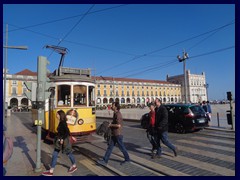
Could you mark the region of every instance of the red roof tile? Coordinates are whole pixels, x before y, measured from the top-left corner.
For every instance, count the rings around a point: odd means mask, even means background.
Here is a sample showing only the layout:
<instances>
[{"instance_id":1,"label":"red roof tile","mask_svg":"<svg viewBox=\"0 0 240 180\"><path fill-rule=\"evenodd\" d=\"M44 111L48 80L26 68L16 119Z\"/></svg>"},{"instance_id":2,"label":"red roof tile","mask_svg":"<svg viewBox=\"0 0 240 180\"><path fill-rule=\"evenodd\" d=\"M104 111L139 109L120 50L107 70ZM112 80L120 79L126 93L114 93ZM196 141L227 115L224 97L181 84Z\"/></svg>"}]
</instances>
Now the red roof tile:
<instances>
[{"instance_id":1,"label":"red roof tile","mask_svg":"<svg viewBox=\"0 0 240 180\"><path fill-rule=\"evenodd\" d=\"M114 81L112 80L116 81L120 81L133 82L137 82L150 83L154 83L169 84L174 84L166 81L156 80L139 79L130 78L126 78L110 77L101 77L103 76L97 77L98 76L94 77L97 79L95 80L103 80ZM95 78L93 77L92 77L93 79Z\"/></svg>"},{"instance_id":2,"label":"red roof tile","mask_svg":"<svg viewBox=\"0 0 240 180\"><path fill-rule=\"evenodd\" d=\"M37 72L33 72L27 69L24 69L24 70L17 73L14 75L19 75L32 76L37 76Z\"/></svg>"}]
</instances>

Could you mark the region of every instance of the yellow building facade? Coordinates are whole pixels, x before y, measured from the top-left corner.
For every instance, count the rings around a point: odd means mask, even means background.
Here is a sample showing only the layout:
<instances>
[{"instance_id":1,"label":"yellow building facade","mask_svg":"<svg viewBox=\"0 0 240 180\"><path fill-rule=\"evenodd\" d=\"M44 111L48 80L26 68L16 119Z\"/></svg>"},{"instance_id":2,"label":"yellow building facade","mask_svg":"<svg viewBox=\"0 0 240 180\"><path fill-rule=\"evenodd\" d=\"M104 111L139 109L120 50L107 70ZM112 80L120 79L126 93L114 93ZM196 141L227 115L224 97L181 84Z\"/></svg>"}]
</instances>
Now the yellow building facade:
<instances>
[{"instance_id":1,"label":"yellow building facade","mask_svg":"<svg viewBox=\"0 0 240 180\"><path fill-rule=\"evenodd\" d=\"M102 106L110 104L115 101L117 101L121 104L138 106L139 105L146 105L150 102L154 101L157 98L161 99L163 103L174 103L181 102L181 85L167 82L168 81L150 80L138 79L124 78L104 77L95 77L96 87L95 89L96 93L96 104Z\"/></svg>"},{"instance_id":2,"label":"yellow building facade","mask_svg":"<svg viewBox=\"0 0 240 180\"><path fill-rule=\"evenodd\" d=\"M137 79L127 78L101 77L92 77L95 82L95 104L98 106L106 106L116 101L123 105L129 105L133 106L146 105L150 102L154 101L157 98L161 99L163 103L175 103L182 102L181 96L181 85L179 84L171 83L166 81L154 80ZM7 74L6 89L6 100L7 106L13 107L16 106L18 107L22 105L31 106L31 100L27 99L24 93L27 89L23 82L28 82L37 83L37 73L29 70L24 70L20 72L13 75Z\"/></svg>"}]
</instances>

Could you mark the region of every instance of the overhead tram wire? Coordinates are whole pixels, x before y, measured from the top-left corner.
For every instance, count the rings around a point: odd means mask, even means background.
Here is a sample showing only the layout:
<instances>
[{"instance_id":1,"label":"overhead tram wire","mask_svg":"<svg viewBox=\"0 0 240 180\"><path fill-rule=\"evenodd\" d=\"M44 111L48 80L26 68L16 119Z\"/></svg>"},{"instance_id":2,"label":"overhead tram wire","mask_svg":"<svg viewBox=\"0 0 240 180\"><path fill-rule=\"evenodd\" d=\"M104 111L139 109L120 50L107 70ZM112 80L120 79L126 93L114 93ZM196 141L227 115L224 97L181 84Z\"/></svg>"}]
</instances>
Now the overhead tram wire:
<instances>
[{"instance_id":1,"label":"overhead tram wire","mask_svg":"<svg viewBox=\"0 0 240 180\"><path fill-rule=\"evenodd\" d=\"M66 37L69 36L69 35L77 26L86 16L95 5L92 5L88 10L78 21L69 31L58 43L57 46L59 46L63 40L65 40ZM51 53L48 57L48 60L54 51L53 49Z\"/></svg>"},{"instance_id":2,"label":"overhead tram wire","mask_svg":"<svg viewBox=\"0 0 240 180\"><path fill-rule=\"evenodd\" d=\"M132 70L125 72L112 75L112 76L116 77L114 76L118 76L124 74L130 73L141 70L142 69L146 69L153 68L157 66L160 67L161 66L165 66L165 65L176 61L176 59L171 60L166 62L163 62L155 64L140 68Z\"/></svg>"},{"instance_id":3,"label":"overhead tram wire","mask_svg":"<svg viewBox=\"0 0 240 180\"><path fill-rule=\"evenodd\" d=\"M28 28L35 27L47 24L49 24L57 22L66 20L79 17L80 16L84 16L84 14L79 14L81 15L77 15L68 17L55 20L45 22L33 25L31 25L24 27L20 27L17 29L9 30L8 33L11 32L20 30L24 29L24 30ZM128 5L130 4L123 4L121 5L115 6L107 8L94 11L93 11L88 14L92 14L105 11L117 8Z\"/></svg>"},{"instance_id":4,"label":"overhead tram wire","mask_svg":"<svg viewBox=\"0 0 240 180\"><path fill-rule=\"evenodd\" d=\"M235 48L235 46L232 46L224 48L209 52L194 56L191 57L191 59L193 59L199 57L208 55L213 54L224 51Z\"/></svg>"},{"instance_id":5,"label":"overhead tram wire","mask_svg":"<svg viewBox=\"0 0 240 180\"><path fill-rule=\"evenodd\" d=\"M209 35L205 38L195 44L189 48L187 48L188 53L191 49L192 49L206 40L211 37L218 32L224 28L220 28L222 29L219 29L215 31ZM235 22L235 20L233 20L229 23L231 24Z\"/></svg>"},{"instance_id":6,"label":"overhead tram wire","mask_svg":"<svg viewBox=\"0 0 240 180\"><path fill-rule=\"evenodd\" d=\"M206 32L193 37L188 38L184 40L178 42L167 46L150 52L142 54L143 55L139 55L131 59L115 65L107 68L104 70L96 74L97 75L101 74L102 72L106 72L108 69L108 71L113 69L115 68L131 62L143 57L147 56L166 49L177 45L188 41L202 36L219 30L229 26L233 24L234 24L234 22L230 22L230 23L224 25L212 30Z\"/></svg>"},{"instance_id":7,"label":"overhead tram wire","mask_svg":"<svg viewBox=\"0 0 240 180\"><path fill-rule=\"evenodd\" d=\"M124 78L131 77L141 74L148 72L151 72L159 70L159 68L163 69L164 68L171 66L174 64L177 64L178 63L175 59L171 61L170 62L163 65L158 66L146 69L147 70L142 71L132 74L122 77Z\"/></svg>"},{"instance_id":8,"label":"overhead tram wire","mask_svg":"<svg viewBox=\"0 0 240 180\"><path fill-rule=\"evenodd\" d=\"M93 48L102 50L107 51L118 53L132 56L136 56L136 54L134 54L122 51L111 49L109 49L101 47L91 45L83 43L75 42L67 40L65 40L63 41L71 44L73 44L83 46ZM35 34L39 35L59 41L59 38L43 33L34 31L33 30L25 29L23 30L30 32L31 32ZM8 24L15 27L19 27L17 26L12 24Z\"/></svg>"},{"instance_id":9,"label":"overhead tram wire","mask_svg":"<svg viewBox=\"0 0 240 180\"><path fill-rule=\"evenodd\" d=\"M166 63L166 64L151 68L149 68L143 71L141 71L137 73L132 74L122 77L124 78L131 77L141 74L148 72L151 72L159 70L163 68L165 68L178 63L178 61L174 60L170 61L168 62L170 63ZM232 46L228 47L220 49L205 53L194 56L193 56L190 58L188 59L193 59L199 57L213 54L228 50L233 48L236 46Z\"/></svg>"}]
</instances>

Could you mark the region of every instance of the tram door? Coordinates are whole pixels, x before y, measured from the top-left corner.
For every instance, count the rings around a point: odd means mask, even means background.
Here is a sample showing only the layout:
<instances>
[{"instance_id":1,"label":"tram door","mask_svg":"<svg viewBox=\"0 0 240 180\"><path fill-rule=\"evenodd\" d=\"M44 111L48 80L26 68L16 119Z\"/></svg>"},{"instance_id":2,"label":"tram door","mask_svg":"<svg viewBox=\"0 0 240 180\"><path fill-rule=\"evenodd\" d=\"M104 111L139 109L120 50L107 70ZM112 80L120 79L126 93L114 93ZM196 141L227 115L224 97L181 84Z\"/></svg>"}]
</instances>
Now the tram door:
<instances>
[{"instance_id":1,"label":"tram door","mask_svg":"<svg viewBox=\"0 0 240 180\"><path fill-rule=\"evenodd\" d=\"M50 130L54 129L54 124L53 122L55 118L54 117L54 109L55 105L54 104L55 92L55 88L51 88L51 94L49 100L49 104L48 119L48 130L52 131Z\"/></svg>"}]
</instances>

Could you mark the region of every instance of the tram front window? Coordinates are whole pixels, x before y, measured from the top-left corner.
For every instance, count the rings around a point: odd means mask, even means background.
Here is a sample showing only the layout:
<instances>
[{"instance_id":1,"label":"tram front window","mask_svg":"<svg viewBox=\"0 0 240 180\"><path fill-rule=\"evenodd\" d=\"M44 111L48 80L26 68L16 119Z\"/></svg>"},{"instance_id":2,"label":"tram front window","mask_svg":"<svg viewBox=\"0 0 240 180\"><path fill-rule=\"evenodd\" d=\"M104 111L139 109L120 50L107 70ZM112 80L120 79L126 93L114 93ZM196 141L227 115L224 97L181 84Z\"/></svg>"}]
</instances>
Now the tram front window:
<instances>
[{"instance_id":1,"label":"tram front window","mask_svg":"<svg viewBox=\"0 0 240 180\"><path fill-rule=\"evenodd\" d=\"M79 105L87 106L87 90L86 86L82 85L74 85L73 89L74 97L74 105L78 106Z\"/></svg>"},{"instance_id":2,"label":"tram front window","mask_svg":"<svg viewBox=\"0 0 240 180\"><path fill-rule=\"evenodd\" d=\"M70 96L71 98L70 94L71 96L71 86L69 85L59 85L58 88L58 96L57 103L58 101L58 106L69 106L71 105L71 101Z\"/></svg>"},{"instance_id":3,"label":"tram front window","mask_svg":"<svg viewBox=\"0 0 240 180\"><path fill-rule=\"evenodd\" d=\"M89 106L95 106L95 87L94 86L90 86L88 87L89 91L88 89L89 97Z\"/></svg>"}]
</instances>

